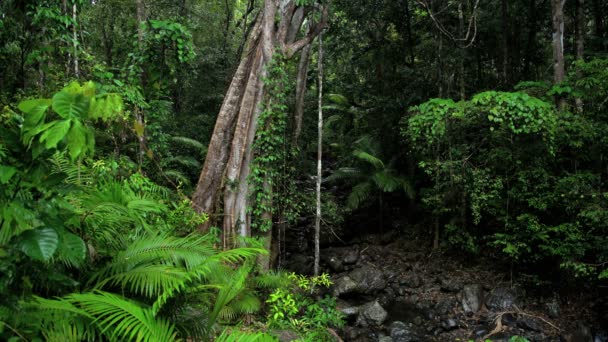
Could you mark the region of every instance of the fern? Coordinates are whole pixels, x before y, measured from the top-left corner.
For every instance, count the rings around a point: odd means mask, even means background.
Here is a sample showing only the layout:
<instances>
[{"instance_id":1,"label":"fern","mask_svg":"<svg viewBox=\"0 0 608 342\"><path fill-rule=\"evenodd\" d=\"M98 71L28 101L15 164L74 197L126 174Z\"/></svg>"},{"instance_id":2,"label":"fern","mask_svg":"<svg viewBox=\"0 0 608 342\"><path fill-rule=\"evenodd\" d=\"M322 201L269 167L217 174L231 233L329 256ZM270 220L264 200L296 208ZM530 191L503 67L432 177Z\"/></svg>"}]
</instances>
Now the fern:
<instances>
[{"instance_id":1,"label":"fern","mask_svg":"<svg viewBox=\"0 0 608 342\"><path fill-rule=\"evenodd\" d=\"M267 333L259 332L254 333L252 332L246 332L231 330L224 330L220 336L215 339L216 342L278 342L279 340L275 337Z\"/></svg>"},{"instance_id":2,"label":"fern","mask_svg":"<svg viewBox=\"0 0 608 342\"><path fill-rule=\"evenodd\" d=\"M155 341L176 341L175 326L168 321L161 318L155 317L150 309L142 308L139 304L116 295L110 293L99 291L92 292L94 293L74 294L66 296L62 300L79 307L83 311L88 315L94 318L93 323L100 328L101 332L114 340Z\"/></svg>"}]
</instances>

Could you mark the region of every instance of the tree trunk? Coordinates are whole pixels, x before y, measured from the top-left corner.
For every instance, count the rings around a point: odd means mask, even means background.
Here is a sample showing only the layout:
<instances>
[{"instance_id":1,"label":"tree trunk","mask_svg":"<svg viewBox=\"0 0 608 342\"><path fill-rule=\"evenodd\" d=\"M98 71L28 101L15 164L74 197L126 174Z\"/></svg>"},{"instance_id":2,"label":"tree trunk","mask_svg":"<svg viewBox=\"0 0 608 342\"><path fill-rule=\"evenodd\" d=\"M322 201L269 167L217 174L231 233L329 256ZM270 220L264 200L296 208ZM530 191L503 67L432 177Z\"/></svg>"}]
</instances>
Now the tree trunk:
<instances>
[{"instance_id":1,"label":"tree trunk","mask_svg":"<svg viewBox=\"0 0 608 342\"><path fill-rule=\"evenodd\" d=\"M554 84L558 84L564 81L565 73L564 50L564 23L563 8L566 0L551 0L552 18L553 36L552 36L554 71ZM565 109L565 100L561 97L556 97L556 100L560 109Z\"/></svg>"},{"instance_id":2,"label":"tree trunk","mask_svg":"<svg viewBox=\"0 0 608 342\"><path fill-rule=\"evenodd\" d=\"M509 5L508 0L501 0L502 24L502 54L501 77L503 85L507 85L510 83L509 62L509 48L510 28L509 9Z\"/></svg>"},{"instance_id":3,"label":"tree trunk","mask_svg":"<svg viewBox=\"0 0 608 342\"><path fill-rule=\"evenodd\" d=\"M298 67L298 72L296 80L296 99L294 115L294 131L292 141L292 146L297 147L299 139L301 133L304 110L305 95L307 88L307 75L310 62L311 48L310 44L304 48L302 50Z\"/></svg>"},{"instance_id":4,"label":"tree trunk","mask_svg":"<svg viewBox=\"0 0 608 342\"><path fill-rule=\"evenodd\" d=\"M79 66L78 50L77 29L77 6L75 2L74 2L72 7L73 31L73 42L74 64L74 74L77 79L78 79L80 75Z\"/></svg>"},{"instance_id":5,"label":"tree trunk","mask_svg":"<svg viewBox=\"0 0 608 342\"><path fill-rule=\"evenodd\" d=\"M279 6L275 0L264 0L264 7L248 37L244 54L231 82L217 118L204 164L192 199L195 211L208 213L212 219L201 229L208 228L212 223L222 223L224 248L234 246L236 235L251 236L251 218L247 211L250 188L247 181L250 173L250 164L254 158L252 148L263 103L267 98L267 91L263 80L267 73L266 68L276 50L280 51L284 58L289 58L308 46L326 24L328 14L327 7L322 7L321 20L310 28L304 38L296 39L303 23L308 15L312 14L313 7L297 6L293 0L283 0ZM216 213L216 207L221 195L223 200L223 216ZM272 181L267 179L263 181L267 191L271 189ZM268 231L265 235L270 245L272 231ZM271 221L271 213L263 213L262 217ZM262 268L267 268L269 262L267 257L263 263Z\"/></svg>"},{"instance_id":6,"label":"tree trunk","mask_svg":"<svg viewBox=\"0 0 608 342\"><path fill-rule=\"evenodd\" d=\"M577 8L576 13L576 61L584 61L584 48L585 26L585 21L584 0L577 0L576 5ZM577 111L578 113L582 113L584 108L583 102L581 98L577 97L575 100ZM579 78L582 77L580 71L577 71L577 75Z\"/></svg>"},{"instance_id":7,"label":"tree trunk","mask_svg":"<svg viewBox=\"0 0 608 342\"><path fill-rule=\"evenodd\" d=\"M465 59L466 53L465 49L460 49L461 54L459 66L459 88L460 98L463 102L466 98L465 79ZM463 37L464 33L464 15L462 5L462 1L458 5L459 29L459 37Z\"/></svg>"},{"instance_id":8,"label":"tree trunk","mask_svg":"<svg viewBox=\"0 0 608 342\"><path fill-rule=\"evenodd\" d=\"M533 55L536 51L536 35L538 31L538 25L536 0L530 0L529 4L528 15L529 15L528 22L528 36L525 51L525 59L524 66L523 75L529 75L530 71L533 66Z\"/></svg>"},{"instance_id":9,"label":"tree trunk","mask_svg":"<svg viewBox=\"0 0 608 342\"><path fill-rule=\"evenodd\" d=\"M605 28L605 21L603 11L603 4L604 0L593 0L594 8L594 19L595 33L597 38L600 42L602 48L606 48L606 43L604 42Z\"/></svg>"},{"instance_id":10,"label":"tree trunk","mask_svg":"<svg viewBox=\"0 0 608 342\"><path fill-rule=\"evenodd\" d=\"M323 102L322 100L323 92L323 55L322 32L319 36L318 74L319 81L318 88L318 135L317 158L316 198L316 208L315 231L314 246L315 244L314 263L314 275L319 276L320 246L320 238L321 212L321 193L322 171L322 144L323 122L323 110L322 106Z\"/></svg>"},{"instance_id":11,"label":"tree trunk","mask_svg":"<svg viewBox=\"0 0 608 342\"><path fill-rule=\"evenodd\" d=\"M147 146L145 130L145 115L142 108L135 106L134 114L135 118L135 128L139 144L138 162L140 169L141 169L147 149ZM143 48L143 36L144 34L142 24L146 19L145 16L145 9L143 0L136 0L136 7L137 30L138 34L138 47L141 52ZM141 87L144 88L144 75L141 73L140 78Z\"/></svg>"}]
</instances>

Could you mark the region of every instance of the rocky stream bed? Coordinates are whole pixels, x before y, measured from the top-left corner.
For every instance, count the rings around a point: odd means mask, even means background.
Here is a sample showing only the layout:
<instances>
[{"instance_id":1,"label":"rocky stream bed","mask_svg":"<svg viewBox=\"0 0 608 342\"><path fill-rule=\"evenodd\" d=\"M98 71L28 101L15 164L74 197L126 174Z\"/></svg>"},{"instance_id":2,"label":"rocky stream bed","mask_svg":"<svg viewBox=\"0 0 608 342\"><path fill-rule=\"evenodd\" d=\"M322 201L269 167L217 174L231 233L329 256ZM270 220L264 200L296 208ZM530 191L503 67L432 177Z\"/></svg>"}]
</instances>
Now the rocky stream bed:
<instances>
[{"instance_id":1,"label":"rocky stream bed","mask_svg":"<svg viewBox=\"0 0 608 342\"><path fill-rule=\"evenodd\" d=\"M513 283L508 269L498 269L496 261L481 259L472 260L465 256L428 251L423 242L388 234L383 236L372 236L322 250L322 267L333 276L334 285L329 292L338 299L338 307L347 316L348 325L339 333L344 341L414 342L419 341L507 341L516 334L531 341L608 342L608 299L599 289L590 287L569 288L566 294L550 285L525 286L514 277ZM303 254L291 254L287 268L307 274L313 261Z\"/></svg>"}]
</instances>

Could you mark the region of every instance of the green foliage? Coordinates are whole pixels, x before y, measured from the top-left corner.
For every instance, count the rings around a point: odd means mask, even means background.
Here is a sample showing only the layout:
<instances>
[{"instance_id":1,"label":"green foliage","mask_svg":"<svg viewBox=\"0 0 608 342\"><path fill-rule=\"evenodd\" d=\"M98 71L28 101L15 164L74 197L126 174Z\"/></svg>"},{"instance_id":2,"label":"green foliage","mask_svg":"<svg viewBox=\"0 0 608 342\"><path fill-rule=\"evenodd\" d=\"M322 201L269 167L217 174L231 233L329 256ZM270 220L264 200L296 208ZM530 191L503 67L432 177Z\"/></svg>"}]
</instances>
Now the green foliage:
<instances>
[{"instance_id":1,"label":"green foliage","mask_svg":"<svg viewBox=\"0 0 608 342\"><path fill-rule=\"evenodd\" d=\"M378 143L374 141L369 136L365 136L356 141L354 151L351 153L357 166L351 167L344 167L339 169L326 180L330 181L343 180L352 183L352 189L348 197L347 202L348 208L355 209L373 203L369 198L375 195L380 200L379 194L400 191L404 192L409 198L414 198L414 191L409 181L398 173L394 166L396 159L391 160L387 165L380 158L380 151Z\"/></svg>"},{"instance_id":2,"label":"green foliage","mask_svg":"<svg viewBox=\"0 0 608 342\"><path fill-rule=\"evenodd\" d=\"M267 76L263 79L268 94L264 100L264 108L258 117L257 130L253 146L254 154L249 181L252 187L251 195L252 199L252 205L250 209L253 218L251 226L265 233L272 227L272 215L276 213L274 200L280 197L274 197L273 187L278 183L281 169L280 164L285 161L286 153L284 134L286 128L287 112L287 76L284 58L276 52L272 61L267 64L266 69Z\"/></svg>"},{"instance_id":3,"label":"green foliage","mask_svg":"<svg viewBox=\"0 0 608 342\"><path fill-rule=\"evenodd\" d=\"M603 241L605 207L602 183L595 165L584 156L574 170L562 164L572 154L600 153L592 132L604 127L593 114L576 116L564 111L558 111L550 103L522 92L512 93L489 91L474 96L470 101L455 103L450 100L435 99L410 109L410 116L402 120L402 133L412 144L413 151L421 161L419 165L430 180L421 192L422 202L444 226L444 240L451 245L475 254L483 244L497 247L506 258L515 262L532 264L556 260L566 269L580 275L596 276L602 271L607 252L597 244ZM553 94L541 84L529 82L518 85L518 89L544 89L546 100Z\"/></svg>"},{"instance_id":4,"label":"green foliage","mask_svg":"<svg viewBox=\"0 0 608 342\"><path fill-rule=\"evenodd\" d=\"M332 286L327 273L314 277L308 277L291 273L287 278L291 281L287 286L278 288L271 293L266 301L268 305L268 323L271 328L292 329L300 333L304 340L308 341L319 340L331 340L332 338L327 331L327 327L342 327L344 323L342 313L336 309L336 302L334 298L328 297L314 301L313 296L319 288Z\"/></svg>"}]
</instances>

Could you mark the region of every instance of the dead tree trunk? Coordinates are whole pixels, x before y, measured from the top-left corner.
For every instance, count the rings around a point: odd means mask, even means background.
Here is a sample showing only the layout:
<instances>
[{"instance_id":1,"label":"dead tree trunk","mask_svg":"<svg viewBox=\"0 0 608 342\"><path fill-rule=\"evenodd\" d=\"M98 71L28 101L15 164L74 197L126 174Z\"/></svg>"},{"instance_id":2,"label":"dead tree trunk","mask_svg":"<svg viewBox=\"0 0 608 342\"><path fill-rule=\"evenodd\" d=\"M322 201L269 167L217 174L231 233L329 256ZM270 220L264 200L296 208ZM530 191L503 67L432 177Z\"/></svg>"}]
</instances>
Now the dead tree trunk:
<instances>
[{"instance_id":1,"label":"dead tree trunk","mask_svg":"<svg viewBox=\"0 0 608 342\"><path fill-rule=\"evenodd\" d=\"M327 7L313 6L297 6L294 0L265 0L263 9L249 35L244 54L231 82L217 118L205 161L192 199L194 208L199 212L204 212L210 215L211 219L208 225L215 223L222 226L224 246L229 248L233 243L236 236L251 236L251 218L247 211L249 192L248 179L250 172L250 164L253 159L253 146L258 120L267 91L263 79L267 72L266 67L277 49L284 58L289 58L309 45L325 26L328 14ZM299 37L302 24L315 8L322 9L322 19L307 32L303 37ZM217 205L222 199L223 211L219 212ZM277 13L280 20L275 20Z\"/></svg>"}]
</instances>

